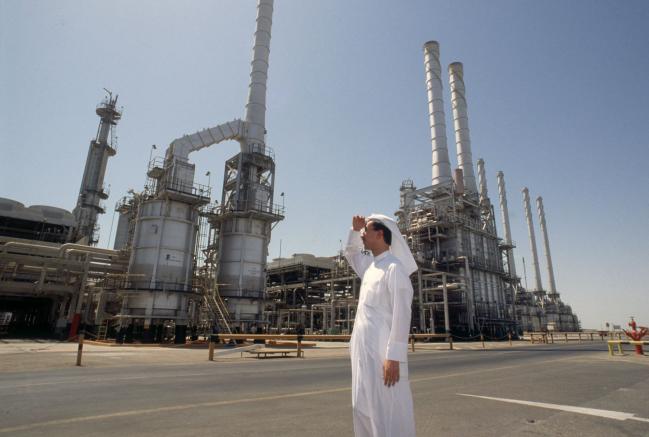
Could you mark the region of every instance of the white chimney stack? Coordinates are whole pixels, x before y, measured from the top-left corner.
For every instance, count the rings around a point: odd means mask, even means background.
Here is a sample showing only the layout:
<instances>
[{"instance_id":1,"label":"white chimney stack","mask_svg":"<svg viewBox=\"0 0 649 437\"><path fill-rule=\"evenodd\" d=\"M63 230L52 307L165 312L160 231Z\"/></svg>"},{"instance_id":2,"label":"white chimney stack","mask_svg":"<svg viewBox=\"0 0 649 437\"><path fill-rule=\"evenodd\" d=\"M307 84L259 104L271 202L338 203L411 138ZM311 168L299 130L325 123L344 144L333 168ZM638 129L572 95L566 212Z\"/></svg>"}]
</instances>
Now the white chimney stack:
<instances>
[{"instance_id":1,"label":"white chimney stack","mask_svg":"<svg viewBox=\"0 0 649 437\"><path fill-rule=\"evenodd\" d=\"M450 183L452 179L450 162L448 152L441 76L441 67L439 57L439 43L435 41L430 41L424 44L424 50L426 81L428 99L429 115L429 122L431 131L432 153L432 186L436 185Z\"/></svg>"},{"instance_id":2,"label":"white chimney stack","mask_svg":"<svg viewBox=\"0 0 649 437\"><path fill-rule=\"evenodd\" d=\"M480 205L483 206L488 203L488 193L484 161L481 157L477 162L479 183L479 189Z\"/></svg>"},{"instance_id":3,"label":"white chimney stack","mask_svg":"<svg viewBox=\"0 0 649 437\"><path fill-rule=\"evenodd\" d=\"M533 220L530 202L529 191L526 186L522 191L525 211L527 222L531 249L533 260L533 264L535 276L535 290L533 291L541 292L542 290L538 256L537 251L534 228L533 227Z\"/></svg>"},{"instance_id":4,"label":"white chimney stack","mask_svg":"<svg viewBox=\"0 0 649 437\"><path fill-rule=\"evenodd\" d=\"M464 187L468 193L476 193L477 191L475 176L473 169L470 135L468 121L466 95L462 63L458 62L454 62L449 65L449 78L454 126L458 166L463 171Z\"/></svg>"},{"instance_id":5,"label":"white chimney stack","mask_svg":"<svg viewBox=\"0 0 649 437\"><path fill-rule=\"evenodd\" d=\"M267 82L269 62L271 31L273 7L273 0L259 0L257 7L256 32L255 33L253 51L253 59L251 62L251 68L248 101L246 105L246 121L248 129L246 136L246 145L258 144L265 147L265 124L266 102Z\"/></svg>"},{"instance_id":6,"label":"white chimney stack","mask_svg":"<svg viewBox=\"0 0 649 437\"><path fill-rule=\"evenodd\" d=\"M543 199L540 195L536 200L542 236L544 241L544 254L545 252L547 266L549 283L549 296L553 301L559 298L556 291L556 287L551 256L549 242L543 203Z\"/></svg>"},{"instance_id":7,"label":"white chimney stack","mask_svg":"<svg viewBox=\"0 0 649 437\"><path fill-rule=\"evenodd\" d=\"M506 251L508 266L510 275L514 278L517 276L512 246L514 245L511 237L511 233L509 217L504 176L503 171L497 171L497 177L499 194L499 198L502 221L505 244L509 246Z\"/></svg>"}]
</instances>

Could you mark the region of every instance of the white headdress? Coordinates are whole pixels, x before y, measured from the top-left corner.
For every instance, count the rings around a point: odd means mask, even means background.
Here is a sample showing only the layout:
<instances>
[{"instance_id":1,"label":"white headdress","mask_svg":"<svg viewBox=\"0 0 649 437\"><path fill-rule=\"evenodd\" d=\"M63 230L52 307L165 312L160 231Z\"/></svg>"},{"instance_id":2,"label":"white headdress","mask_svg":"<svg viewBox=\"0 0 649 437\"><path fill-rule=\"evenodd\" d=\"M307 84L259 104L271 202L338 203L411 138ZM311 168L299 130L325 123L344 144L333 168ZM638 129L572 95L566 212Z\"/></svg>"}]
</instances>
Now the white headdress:
<instances>
[{"instance_id":1,"label":"white headdress","mask_svg":"<svg viewBox=\"0 0 649 437\"><path fill-rule=\"evenodd\" d=\"M392 243L390 247L390 251L401 263L409 276L411 274L418 269L418 267L410 250L395 221L391 218L385 215L379 214L373 214L367 217L367 221L378 221L387 227L392 232Z\"/></svg>"}]
</instances>

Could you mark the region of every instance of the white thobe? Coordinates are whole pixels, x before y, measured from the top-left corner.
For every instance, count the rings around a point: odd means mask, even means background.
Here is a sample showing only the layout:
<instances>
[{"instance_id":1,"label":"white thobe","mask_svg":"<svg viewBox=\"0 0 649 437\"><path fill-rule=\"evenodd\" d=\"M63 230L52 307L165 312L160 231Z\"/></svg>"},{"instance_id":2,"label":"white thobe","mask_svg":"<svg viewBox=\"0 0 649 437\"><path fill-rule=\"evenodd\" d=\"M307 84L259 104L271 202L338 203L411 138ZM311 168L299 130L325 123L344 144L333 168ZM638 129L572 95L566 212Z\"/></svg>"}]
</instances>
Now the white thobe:
<instances>
[{"instance_id":1,"label":"white thobe","mask_svg":"<svg viewBox=\"0 0 649 437\"><path fill-rule=\"evenodd\" d=\"M407 352L413 290L409 277L399 260L387 251L375 257L364 253L360 232L351 230L344 255L362 282L350 346L352 373L352 400L355 436L360 437L406 437L415 436L413 404L408 377ZM383 364L386 359L399 361L399 382L389 388L383 384Z\"/></svg>"}]
</instances>

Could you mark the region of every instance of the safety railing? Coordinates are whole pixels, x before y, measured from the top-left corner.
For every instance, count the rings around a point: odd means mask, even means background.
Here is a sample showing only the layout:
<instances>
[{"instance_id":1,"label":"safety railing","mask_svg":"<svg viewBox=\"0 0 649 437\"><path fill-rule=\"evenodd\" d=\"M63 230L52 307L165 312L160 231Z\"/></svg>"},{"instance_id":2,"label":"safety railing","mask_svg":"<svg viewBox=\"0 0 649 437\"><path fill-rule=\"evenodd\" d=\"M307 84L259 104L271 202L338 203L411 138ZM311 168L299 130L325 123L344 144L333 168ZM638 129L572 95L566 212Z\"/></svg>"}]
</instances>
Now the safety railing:
<instances>
[{"instance_id":1,"label":"safety railing","mask_svg":"<svg viewBox=\"0 0 649 437\"><path fill-rule=\"evenodd\" d=\"M321 335L307 334L303 335L297 334L240 334L220 333L210 335L209 354L209 361L213 360L214 350L214 345L219 342L227 340L242 341L250 341L283 340L296 341L298 357L303 356L302 345L302 341L336 341L349 342L352 335ZM453 350L453 342L451 334L409 334L409 341L412 351L415 352L415 344L416 340L433 339L435 338L447 340L449 345L449 350Z\"/></svg>"},{"instance_id":2,"label":"safety railing","mask_svg":"<svg viewBox=\"0 0 649 437\"><path fill-rule=\"evenodd\" d=\"M525 332L521 338L528 341L532 343L539 343L552 344L556 342L563 342L567 343L571 341L576 341L580 343L583 341L603 341L607 333L601 332ZM618 337L622 334L615 333L610 334Z\"/></svg>"},{"instance_id":3,"label":"safety railing","mask_svg":"<svg viewBox=\"0 0 649 437\"><path fill-rule=\"evenodd\" d=\"M638 346L649 345L649 341L645 341L623 340L609 340L607 343L608 347L608 351L610 356L615 356L614 350L614 346L617 346L617 348L619 355L625 355L623 350L622 345L631 345Z\"/></svg>"}]
</instances>

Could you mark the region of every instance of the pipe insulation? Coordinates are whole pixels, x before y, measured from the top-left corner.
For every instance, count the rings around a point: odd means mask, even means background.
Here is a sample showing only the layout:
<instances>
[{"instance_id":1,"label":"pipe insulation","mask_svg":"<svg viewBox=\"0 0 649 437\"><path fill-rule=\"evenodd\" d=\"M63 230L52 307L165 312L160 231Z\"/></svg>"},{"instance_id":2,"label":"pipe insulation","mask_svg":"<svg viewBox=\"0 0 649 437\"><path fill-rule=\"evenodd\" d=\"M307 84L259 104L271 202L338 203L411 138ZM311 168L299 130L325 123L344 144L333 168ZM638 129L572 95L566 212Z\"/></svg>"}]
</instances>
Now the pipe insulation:
<instances>
[{"instance_id":1,"label":"pipe insulation","mask_svg":"<svg viewBox=\"0 0 649 437\"><path fill-rule=\"evenodd\" d=\"M453 116L458 166L462 171L465 190L469 193L477 193L477 188L475 176L473 169L471 143L468 121L466 94L463 69L463 64L459 62L455 62L449 65L449 82L451 93L451 103Z\"/></svg>"},{"instance_id":2,"label":"pipe insulation","mask_svg":"<svg viewBox=\"0 0 649 437\"><path fill-rule=\"evenodd\" d=\"M451 182L452 178L447 142L444 107L443 102L439 43L435 41L429 41L423 45L425 66L426 84L428 100L429 120L431 134L432 152L432 185L446 184Z\"/></svg>"}]
</instances>

